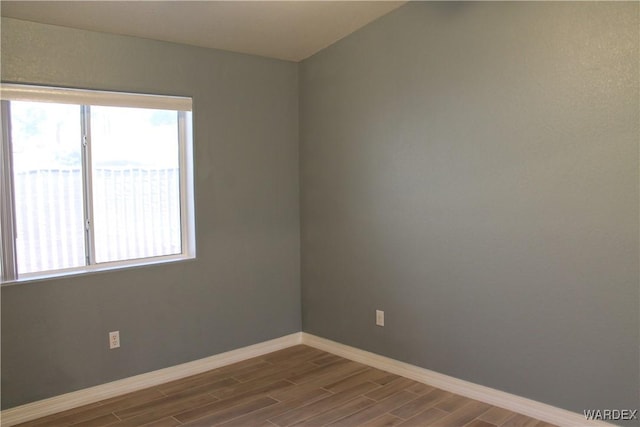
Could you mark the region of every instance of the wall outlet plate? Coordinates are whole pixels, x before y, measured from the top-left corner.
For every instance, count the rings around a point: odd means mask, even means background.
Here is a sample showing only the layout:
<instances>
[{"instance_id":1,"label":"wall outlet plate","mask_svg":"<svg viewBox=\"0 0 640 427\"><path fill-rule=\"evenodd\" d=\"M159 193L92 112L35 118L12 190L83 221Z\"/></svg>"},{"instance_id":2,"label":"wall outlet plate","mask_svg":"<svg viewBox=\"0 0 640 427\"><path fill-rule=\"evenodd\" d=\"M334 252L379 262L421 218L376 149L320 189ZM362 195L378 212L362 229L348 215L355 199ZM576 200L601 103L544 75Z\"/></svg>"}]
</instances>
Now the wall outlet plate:
<instances>
[{"instance_id":1,"label":"wall outlet plate","mask_svg":"<svg viewBox=\"0 0 640 427\"><path fill-rule=\"evenodd\" d=\"M120 342L119 331L112 331L114 332L109 332L109 348L112 349L119 348L120 346Z\"/></svg>"},{"instance_id":2,"label":"wall outlet plate","mask_svg":"<svg viewBox=\"0 0 640 427\"><path fill-rule=\"evenodd\" d=\"M379 326L383 327L384 325L384 311L380 310L376 310L376 325Z\"/></svg>"}]
</instances>

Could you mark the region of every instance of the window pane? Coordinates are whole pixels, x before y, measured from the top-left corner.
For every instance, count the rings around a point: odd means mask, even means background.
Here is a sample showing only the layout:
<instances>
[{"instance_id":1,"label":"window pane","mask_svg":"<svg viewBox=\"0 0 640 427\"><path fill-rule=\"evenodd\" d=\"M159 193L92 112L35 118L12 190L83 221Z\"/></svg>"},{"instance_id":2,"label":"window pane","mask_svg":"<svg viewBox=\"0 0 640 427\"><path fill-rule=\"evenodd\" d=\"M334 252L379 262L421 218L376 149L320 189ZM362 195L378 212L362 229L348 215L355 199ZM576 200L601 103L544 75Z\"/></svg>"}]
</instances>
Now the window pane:
<instances>
[{"instance_id":1,"label":"window pane","mask_svg":"<svg viewBox=\"0 0 640 427\"><path fill-rule=\"evenodd\" d=\"M20 274L81 266L85 264L81 159L81 132L80 107L76 105L12 101L11 106L12 143L13 153L13 175L15 194L17 267Z\"/></svg>"},{"instance_id":2,"label":"window pane","mask_svg":"<svg viewBox=\"0 0 640 427\"><path fill-rule=\"evenodd\" d=\"M95 255L97 263L181 253L178 116L176 111L146 109L91 106L91 130Z\"/></svg>"}]
</instances>

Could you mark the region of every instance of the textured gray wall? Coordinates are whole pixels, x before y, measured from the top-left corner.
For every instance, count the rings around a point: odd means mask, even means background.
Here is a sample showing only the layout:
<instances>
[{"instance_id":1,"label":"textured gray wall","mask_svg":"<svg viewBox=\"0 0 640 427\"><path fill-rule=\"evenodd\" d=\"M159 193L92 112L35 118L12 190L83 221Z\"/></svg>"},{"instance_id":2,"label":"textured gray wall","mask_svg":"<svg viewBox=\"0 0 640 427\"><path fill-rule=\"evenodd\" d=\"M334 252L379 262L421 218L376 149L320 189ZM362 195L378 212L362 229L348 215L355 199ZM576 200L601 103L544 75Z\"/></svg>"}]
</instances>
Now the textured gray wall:
<instances>
[{"instance_id":1,"label":"textured gray wall","mask_svg":"<svg viewBox=\"0 0 640 427\"><path fill-rule=\"evenodd\" d=\"M638 239L639 36L638 3L418 3L406 5L303 62L300 73L303 330L453 376L579 412L584 408L639 408L639 306ZM373 325L375 308L386 310L386 325L383 329Z\"/></svg>"},{"instance_id":2,"label":"textured gray wall","mask_svg":"<svg viewBox=\"0 0 640 427\"><path fill-rule=\"evenodd\" d=\"M88 32L2 19L2 80L6 81L161 94L193 96L196 176L197 260L2 287L2 407L5 408L207 356L276 337L300 330L297 64L287 62L140 39ZM107 331L120 330L122 348L108 351Z\"/></svg>"}]
</instances>

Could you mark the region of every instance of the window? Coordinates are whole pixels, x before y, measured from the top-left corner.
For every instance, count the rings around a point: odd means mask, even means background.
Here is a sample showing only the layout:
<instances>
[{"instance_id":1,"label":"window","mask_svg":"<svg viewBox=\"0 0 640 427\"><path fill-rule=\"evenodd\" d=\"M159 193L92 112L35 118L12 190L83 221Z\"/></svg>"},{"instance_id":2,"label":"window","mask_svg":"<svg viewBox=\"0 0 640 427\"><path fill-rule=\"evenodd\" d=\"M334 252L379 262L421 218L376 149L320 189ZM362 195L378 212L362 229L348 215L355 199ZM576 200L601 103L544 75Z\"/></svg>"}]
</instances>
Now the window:
<instances>
[{"instance_id":1,"label":"window","mask_svg":"<svg viewBox=\"0 0 640 427\"><path fill-rule=\"evenodd\" d=\"M0 153L0 247L2 251L0 266L1 281L4 282L191 258L195 256L191 122L191 99L187 98L77 90L18 85L2 85L2 149Z\"/></svg>"}]
</instances>

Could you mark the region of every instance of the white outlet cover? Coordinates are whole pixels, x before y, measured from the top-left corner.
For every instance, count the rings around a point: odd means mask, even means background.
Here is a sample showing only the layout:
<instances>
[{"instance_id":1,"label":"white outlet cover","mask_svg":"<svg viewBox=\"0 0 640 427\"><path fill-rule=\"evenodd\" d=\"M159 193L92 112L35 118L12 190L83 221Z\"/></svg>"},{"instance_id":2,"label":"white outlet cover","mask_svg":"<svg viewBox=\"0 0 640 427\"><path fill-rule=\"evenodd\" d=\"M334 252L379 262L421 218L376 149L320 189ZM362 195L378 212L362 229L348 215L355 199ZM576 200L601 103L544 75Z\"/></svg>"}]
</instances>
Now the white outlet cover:
<instances>
[{"instance_id":1,"label":"white outlet cover","mask_svg":"<svg viewBox=\"0 0 640 427\"><path fill-rule=\"evenodd\" d=\"M119 331L112 331L114 332L109 332L109 348L112 349L119 348L120 344Z\"/></svg>"},{"instance_id":2,"label":"white outlet cover","mask_svg":"<svg viewBox=\"0 0 640 427\"><path fill-rule=\"evenodd\" d=\"M379 326L384 326L384 311L380 310L376 310L376 325Z\"/></svg>"}]
</instances>

